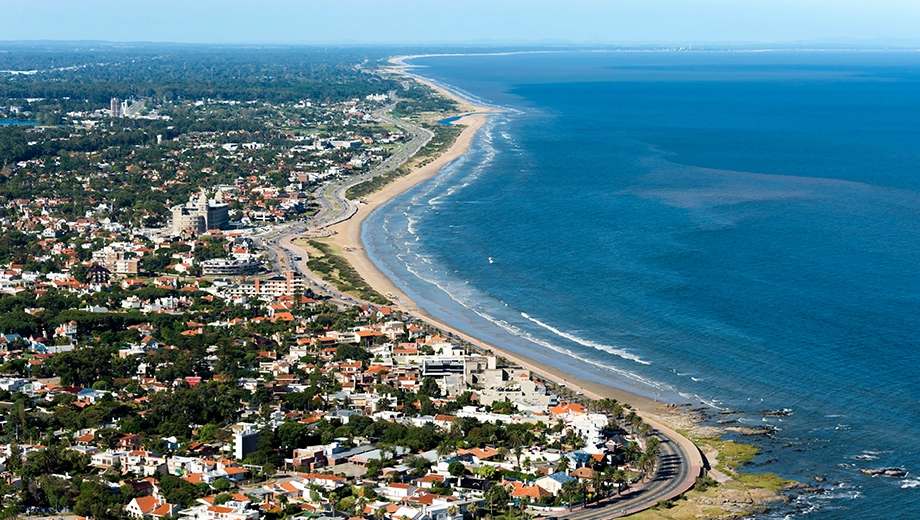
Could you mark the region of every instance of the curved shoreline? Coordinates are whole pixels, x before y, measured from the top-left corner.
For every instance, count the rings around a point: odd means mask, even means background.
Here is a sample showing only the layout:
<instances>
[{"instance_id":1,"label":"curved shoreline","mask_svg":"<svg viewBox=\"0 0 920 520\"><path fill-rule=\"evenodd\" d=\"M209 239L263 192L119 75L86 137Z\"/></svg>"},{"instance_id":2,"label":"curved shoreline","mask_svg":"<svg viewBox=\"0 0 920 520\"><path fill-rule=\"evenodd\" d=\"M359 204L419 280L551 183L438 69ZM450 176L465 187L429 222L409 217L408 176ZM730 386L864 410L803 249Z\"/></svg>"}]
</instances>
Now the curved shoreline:
<instances>
[{"instance_id":1,"label":"curved shoreline","mask_svg":"<svg viewBox=\"0 0 920 520\"><path fill-rule=\"evenodd\" d=\"M437 175L443 167L468 152L472 139L490 115L500 111L494 108L478 106L437 84L404 71L404 61L417 56L392 57L389 61L394 65L392 72L403 74L413 80L421 82L459 103L466 115L453 123L466 126L451 147L430 163L386 185L365 198L365 204L358 206L357 212L351 219L328 227L336 233L331 238L333 243L341 249L343 255L371 287L382 294L388 293L399 298L402 303L395 304L394 308L415 315L434 326L450 332L481 348L490 350L550 380L578 391L593 399L610 398L630 404L638 411L651 412L660 407L662 403L630 391L601 383L580 378L573 374L481 340L433 317L410 298L388 277L376 266L367 254L361 235L363 223L373 211L422 182Z\"/></svg>"},{"instance_id":2,"label":"curved shoreline","mask_svg":"<svg viewBox=\"0 0 920 520\"><path fill-rule=\"evenodd\" d=\"M672 442L672 448L686 470L686 477L668 492L668 498L676 497L692 488L707 466L701 450L686 437L675 431L675 426L664 424L664 418L657 414L663 403L619 388L584 379L546 363L542 363L481 340L433 317L421 308L402 291L375 265L366 252L361 236L362 225L369 215L395 197L439 173L443 167L468 152L473 138L478 130L484 125L489 115L495 113L497 109L477 106L436 84L406 73L397 67L393 72L401 73L413 80L421 82L461 104L466 114L453 124L467 125L450 148L431 162L390 183L369 195L351 218L329 227L334 233L331 237L332 242L340 248L342 256L351 264L362 278L376 291L400 299L392 307L413 316L441 330L451 333L483 350L489 350L545 379L580 393L593 400L609 398L628 404L668 442ZM389 60L398 67L408 56ZM654 505L645 504L630 514Z\"/></svg>"}]
</instances>

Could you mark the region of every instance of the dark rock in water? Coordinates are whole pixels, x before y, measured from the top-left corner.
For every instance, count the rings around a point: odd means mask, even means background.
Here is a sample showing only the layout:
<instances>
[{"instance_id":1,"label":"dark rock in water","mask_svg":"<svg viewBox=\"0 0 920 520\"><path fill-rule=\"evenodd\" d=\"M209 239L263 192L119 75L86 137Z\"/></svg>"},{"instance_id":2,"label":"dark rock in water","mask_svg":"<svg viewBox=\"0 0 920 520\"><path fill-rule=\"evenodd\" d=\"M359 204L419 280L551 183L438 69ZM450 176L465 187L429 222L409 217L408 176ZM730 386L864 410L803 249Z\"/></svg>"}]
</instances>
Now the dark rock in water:
<instances>
[{"instance_id":1,"label":"dark rock in water","mask_svg":"<svg viewBox=\"0 0 920 520\"><path fill-rule=\"evenodd\" d=\"M760 410L760 413L765 416L788 416L792 414L792 410L787 408L783 409L775 410Z\"/></svg>"},{"instance_id":2,"label":"dark rock in water","mask_svg":"<svg viewBox=\"0 0 920 520\"><path fill-rule=\"evenodd\" d=\"M736 427L727 427L726 430L748 436L768 436L773 434L774 430L766 427L762 428Z\"/></svg>"},{"instance_id":3,"label":"dark rock in water","mask_svg":"<svg viewBox=\"0 0 920 520\"><path fill-rule=\"evenodd\" d=\"M719 412L722 415L727 415L740 413L739 411L735 410L723 410Z\"/></svg>"},{"instance_id":4,"label":"dark rock in water","mask_svg":"<svg viewBox=\"0 0 920 520\"><path fill-rule=\"evenodd\" d=\"M784 449L785 449L793 447L793 444L791 443L786 443L779 448Z\"/></svg>"},{"instance_id":5,"label":"dark rock in water","mask_svg":"<svg viewBox=\"0 0 920 520\"><path fill-rule=\"evenodd\" d=\"M725 420L721 420L717 421L717 424L730 424L738 422L734 419L723 419Z\"/></svg>"},{"instance_id":6,"label":"dark rock in water","mask_svg":"<svg viewBox=\"0 0 920 520\"><path fill-rule=\"evenodd\" d=\"M820 476L816 476L812 478L817 482L824 482L826 481L826 477Z\"/></svg>"},{"instance_id":7,"label":"dark rock in water","mask_svg":"<svg viewBox=\"0 0 920 520\"><path fill-rule=\"evenodd\" d=\"M906 469L902 468L879 468L875 469L865 468L858 470L866 475L873 476L885 476L897 478L901 478L906 477L908 473Z\"/></svg>"}]
</instances>

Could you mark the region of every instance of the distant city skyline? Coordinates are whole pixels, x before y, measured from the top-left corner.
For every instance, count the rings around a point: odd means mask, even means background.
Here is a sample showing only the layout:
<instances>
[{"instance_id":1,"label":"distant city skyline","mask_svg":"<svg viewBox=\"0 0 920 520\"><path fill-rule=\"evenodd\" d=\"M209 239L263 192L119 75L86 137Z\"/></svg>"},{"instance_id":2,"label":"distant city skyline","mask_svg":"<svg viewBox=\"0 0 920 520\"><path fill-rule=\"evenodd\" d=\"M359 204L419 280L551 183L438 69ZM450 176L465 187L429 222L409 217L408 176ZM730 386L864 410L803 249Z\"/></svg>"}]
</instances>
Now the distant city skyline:
<instances>
[{"instance_id":1,"label":"distant city skyline","mask_svg":"<svg viewBox=\"0 0 920 520\"><path fill-rule=\"evenodd\" d=\"M642 44L761 43L872 40L919 43L920 11L915 2L903 0L745 0L570 0L565 2L544 0L469 0L458 2L343 0L332 2L281 0L163 0L146 4L114 0L4 0L2 10L5 25L1 40L88 40L202 43L337 44L579 43Z\"/></svg>"}]
</instances>

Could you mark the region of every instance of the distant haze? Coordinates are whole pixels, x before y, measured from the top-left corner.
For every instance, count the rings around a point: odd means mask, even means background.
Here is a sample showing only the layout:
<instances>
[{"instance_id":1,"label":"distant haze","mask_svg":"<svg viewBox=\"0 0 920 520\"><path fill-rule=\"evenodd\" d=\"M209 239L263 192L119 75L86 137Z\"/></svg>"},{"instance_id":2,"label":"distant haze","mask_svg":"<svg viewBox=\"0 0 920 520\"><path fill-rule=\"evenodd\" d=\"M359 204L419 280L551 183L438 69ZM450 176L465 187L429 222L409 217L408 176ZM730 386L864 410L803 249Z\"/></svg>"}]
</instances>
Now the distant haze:
<instances>
[{"instance_id":1,"label":"distant haze","mask_svg":"<svg viewBox=\"0 0 920 520\"><path fill-rule=\"evenodd\" d=\"M444 43L663 43L668 44L802 42L860 42L914 45L919 42L920 8L915 0L456 0L323 0L159 0L152 2L113 0L3 0L0 10L3 20L2 40L88 40L211 43L355 43L433 44Z\"/></svg>"}]
</instances>

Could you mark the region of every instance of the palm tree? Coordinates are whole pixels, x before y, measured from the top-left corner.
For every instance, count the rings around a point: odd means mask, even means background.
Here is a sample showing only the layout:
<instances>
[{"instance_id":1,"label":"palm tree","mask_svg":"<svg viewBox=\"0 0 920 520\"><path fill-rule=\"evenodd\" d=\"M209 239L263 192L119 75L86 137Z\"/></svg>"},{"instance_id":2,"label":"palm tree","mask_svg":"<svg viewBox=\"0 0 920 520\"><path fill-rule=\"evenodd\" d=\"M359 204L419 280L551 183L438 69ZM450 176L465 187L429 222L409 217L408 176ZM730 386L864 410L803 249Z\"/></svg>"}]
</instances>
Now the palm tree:
<instances>
[{"instance_id":1,"label":"palm tree","mask_svg":"<svg viewBox=\"0 0 920 520\"><path fill-rule=\"evenodd\" d=\"M557 462L554 469L558 472L562 472L567 473L570 467L570 459L566 456L563 455Z\"/></svg>"},{"instance_id":2,"label":"palm tree","mask_svg":"<svg viewBox=\"0 0 920 520\"><path fill-rule=\"evenodd\" d=\"M334 518L336 515L336 508L338 499L338 495L334 492L329 492L328 499L330 503L331 512L331 516Z\"/></svg>"},{"instance_id":3,"label":"palm tree","mask_svg":"<svg viewBox=\"0 0 920 520\"><path fill-rule=\"evenodd\" d=\"M625 453L627 461L631 462L637 459L638 456L641 452L641 448L636 441L630 441L624 448Z\"/></svg>"},{"instance_id":4,"label":"palm tree","mask_svg":"<svg viewBox=\"0 0 920 520\"><path fill-rule=\"evenodd\" d=\"M656 441L656 443L649 442L646 450L642 455L647 459L647 463L649 471L655 468L657 461L659 453L659 445ZM653 440L657 441L657 438L653 438L649 440Z\"/></svg>"},{"instance_id":5,"label":"palm tree","mask_svg":"<svg viewBox=\"0 0 920 520\"><path fill-rule=\"evenodd\" d=\"M617 495L620 495L628 482L628 477L625 471L621 470L615 470L612 475L613 482L617 484Z\"/></svg>"},{"instance_id":6,"label":"palm tree","mask_svg":"<svg viewBox=\"0 0 920 520\"><path fill-rule=\"evenodd\" d=\"M447 512L450 518L450 520L453 520L459 512L459 508L455 505L452 505L448 507Z\"/></svg>"},{"instance_id":7,"label":"palm tree","mask_svg":"<svg viewBox=\"0 0 920 520\"><path fill-rule=\"evenodd\" d=\"M517 445L513 447L513 451L516 461L516 468L519 469L521 468L521 456L523 451L521 445Z\"/></svg>"},{"instance_id":8,"label":"palm tree","mask_svg":"<svg viewBox=\"0 0 920 520\"><path fill-rule=\"evenodd\" d=\"M650 437L646 444L646 453L648 453L657 456L660 451L660 439L657 437Z\"/></svg>"},{"instance_id":9,"label":"palm tree","mask_svg":"<svg viewBox=\"0 0 920 520\"><path fill-rule=\"evenodd\" d=\"M567 497L568 508L571 512L572 506L572 500L577 484L576 480L571 480L566 482L562 486L562 491L563 495Z\"/></svg>"},{"instance_id":10,"label":"palm tree","mask_svg":"<svg viewBox=\"0 0 920 520\"><path fill-rule=\"evenodd\" d=\"M643 421L641 417L636 413L631 411L627 416L626 419L633 429L633 433L640 431Z\"/></svg>"},{"instance_id":11,"label":"palm tree","mask_svg":"<svg viewBox=\"0 0 920 520\"><path fill-rule=\"evenodd\" d=\"M502 458L503 462L511 453L511 451L506 447L502 446L497 449L497 450Z\"/></svg>"},{"instance_id":12,"label":"palm tree","mask_svg":"<svg viewBox=\"0 0 920 520\"><path fill-rule=\"evenodd\" d=\"M652 457L648 453L643 452L638 458L637 463L638 468L642 474L642 478L643 480L647 477L654 464Z\"/></svg>"},{"instance_id":13,"label":"palm tree","mask_svg":"<svg viewBox=\"0 0 920 520\"><path fill-rule=\"evenodd\" d=\"M614 480L616 469L613 467L606 467L603 472L604 483L605 487L605 497L610 496L611 484L615 483L615 478Z\"/></svg>"},{"instance_id":14,"label":"palm tree","mask_svg":"<svg viewBox=\"0 0 920 520\"><path fill-rule=\"evenodd\" d=\"M441 458L445 457L455 451L455 446L446 440L440 443L436 448L437 455Z\"/></svg>"},{"instance_id":15,"label":"palm tree","mask_svg":"<svg viewBox=\"0 0 920 520\"><path fill-rule=\"evenodd\" d=\"M642 422L639 426L640 433L645 437L649 437L653 431L652 427L648 423Z\"/></svg>"},{"instance_id":16,"label":"palm tree","mask_svg":"<svg viewBox=\"0 0 920 520\"><path fill-rule=\"evenodd\" d=\"M605 481L605 477L603 473L599 471L595 471L592 477L592 488L593 486L595 500L600 500L601 492L602 487Z\"/></svg>"}]
</instances>

